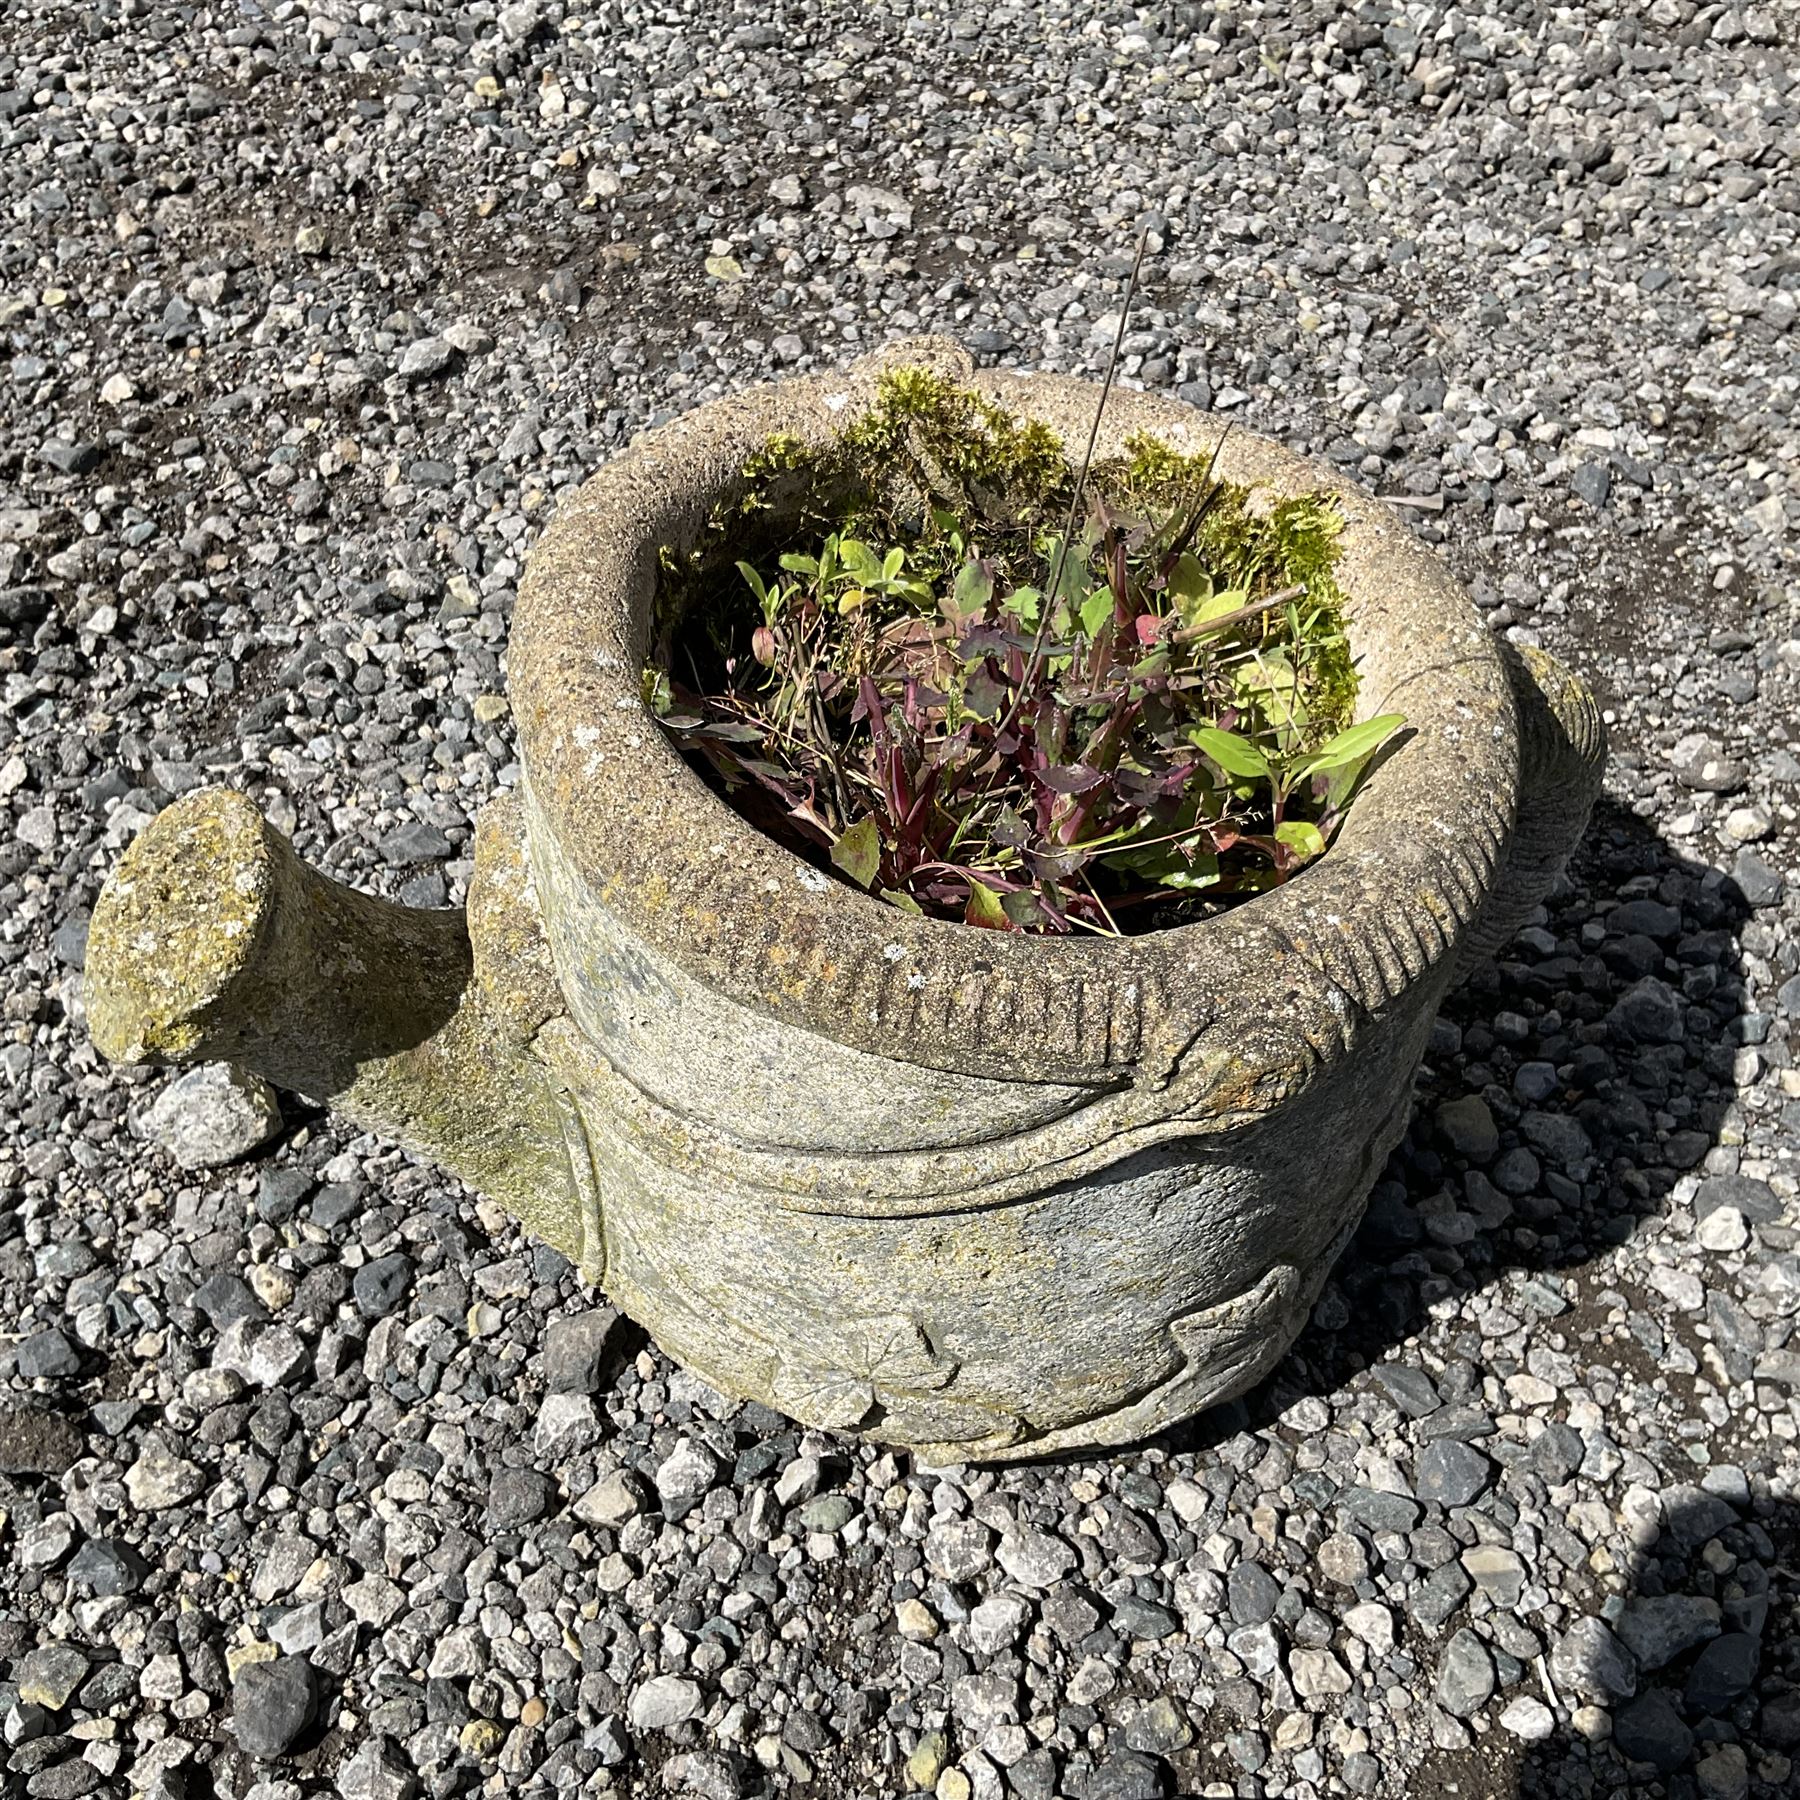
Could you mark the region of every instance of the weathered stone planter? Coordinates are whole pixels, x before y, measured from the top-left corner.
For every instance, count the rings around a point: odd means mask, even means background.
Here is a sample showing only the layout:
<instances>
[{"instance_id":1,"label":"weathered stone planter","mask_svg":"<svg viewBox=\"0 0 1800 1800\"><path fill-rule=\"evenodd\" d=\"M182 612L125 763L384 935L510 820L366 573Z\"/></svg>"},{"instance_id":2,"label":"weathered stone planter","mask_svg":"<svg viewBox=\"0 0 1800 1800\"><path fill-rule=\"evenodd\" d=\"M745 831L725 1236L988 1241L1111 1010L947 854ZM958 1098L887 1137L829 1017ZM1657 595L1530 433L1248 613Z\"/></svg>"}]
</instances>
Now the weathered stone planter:
<instances>
[{"instance_id":1,"label":"weathered stone planter","mask_svg":"<svg viewBox=\"0 0 1800 1800\"><path fill-rule=\"evenodd\" d=\"M872 395L876 368L910 360L968 370L949 345L894 349L845 376L793 381L708 406L647 436L567 503L532 558L513 628L510 678L526 780L481 816L468 912L421 913L355 894L306 869L241 796L209 790L176 803L134 844L99 902L89 949L89 1013L96 1042L119 1060L234 1059L446 1163L566 1251L671 1353L723 1389L945 1458L990 1459L1134 1440L1248 1388L1272 1367L1298 1331L1403 1125L1428 1026L1449 983L1505 940L1540 898L1582 827L1598 782L1603 735L1590 697L1548 657L1512 652L1487 634L1452 577L1377 502L1246 431L1230 435L1220 473L1279 491L1339 490L1349 522L1339 569L1362 667L1361 713L1404 711L1412 736L1370 780L1328 856L1288 885L1212 921L1117 942L1011 936L906 916L809 868L714 799L664 738L638 699L659 544L686 544L773 431L819 442ZM1089 383L991 373L974 383L1080 445L1097 399ZM1108 405L1101 454L1146 430L1185 450L1210 449L1219 425L1169 399L1119 392Z\"/></svg>"}]
</instances>

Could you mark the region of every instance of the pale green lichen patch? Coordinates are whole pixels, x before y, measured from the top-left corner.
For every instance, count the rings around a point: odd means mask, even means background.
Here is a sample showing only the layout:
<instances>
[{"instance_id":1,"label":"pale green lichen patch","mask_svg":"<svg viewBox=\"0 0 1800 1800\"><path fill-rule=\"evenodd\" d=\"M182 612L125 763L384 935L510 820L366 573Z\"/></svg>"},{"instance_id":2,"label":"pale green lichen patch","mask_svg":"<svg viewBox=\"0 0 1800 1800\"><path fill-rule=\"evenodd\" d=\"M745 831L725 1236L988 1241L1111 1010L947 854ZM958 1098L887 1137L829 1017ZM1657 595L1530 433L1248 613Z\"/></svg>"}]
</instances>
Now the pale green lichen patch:
<instances>
[{"instance_id":1,"label":"pale green lichen patch","mask_svg":"<svg viewBox=\"0 0 1800 1800\"><path fill-rule=\"evenodd\" d=\"M87 1010L96 1046L112 1059L126 1062L180 1060L197 1051L203 1019L251 959L266 920L272 886L272 869L262 819L248 800L227 790L204 790L170 805L133 843L96 905L86 960Z\"/></svg>"}]
</instances>

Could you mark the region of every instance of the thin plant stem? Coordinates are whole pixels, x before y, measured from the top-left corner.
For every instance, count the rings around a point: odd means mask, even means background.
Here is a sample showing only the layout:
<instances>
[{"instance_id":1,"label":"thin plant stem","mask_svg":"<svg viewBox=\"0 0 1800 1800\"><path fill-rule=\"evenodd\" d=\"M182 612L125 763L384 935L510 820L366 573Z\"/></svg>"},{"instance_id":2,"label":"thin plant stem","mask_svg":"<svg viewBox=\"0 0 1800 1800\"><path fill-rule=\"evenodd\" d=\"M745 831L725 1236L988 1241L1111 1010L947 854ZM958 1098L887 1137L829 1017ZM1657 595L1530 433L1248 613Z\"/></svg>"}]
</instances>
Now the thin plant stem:
<instances>
[{"instance_id":1,"label":"thin plant stem","mask_svg":"<svg viewBox=\"0 0 1800 1800\"><path fill-rule=\"evenodd\" d=\"M1063 571L1075 527L1081 496L1088 478L1106 406L1113 385L1149 235L1147 228L1140 232L1120 308L1119 317L1101 389L1082 458L1071 493L1068 511L1043 603L1042 614L1014 704L995 733L1000 736L1011 726L1037 673L1050 620L1057 601Z\"/></svg>"}]
</instances>

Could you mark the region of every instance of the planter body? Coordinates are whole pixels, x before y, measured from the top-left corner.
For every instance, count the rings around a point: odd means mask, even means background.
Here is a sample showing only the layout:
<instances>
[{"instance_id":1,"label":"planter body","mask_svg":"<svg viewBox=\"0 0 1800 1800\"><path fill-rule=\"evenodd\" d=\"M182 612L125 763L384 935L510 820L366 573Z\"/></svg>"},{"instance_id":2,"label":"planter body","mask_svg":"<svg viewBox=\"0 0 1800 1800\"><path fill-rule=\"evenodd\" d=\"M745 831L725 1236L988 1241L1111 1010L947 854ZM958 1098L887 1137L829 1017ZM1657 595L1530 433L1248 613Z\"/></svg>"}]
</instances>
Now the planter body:
<instances>
[{"instance_id":1,"label":"planter body","mask_svg":"<svg viewBox=\"0 0 1800 1800\"><path fill-rule=\"evenodd\" d=\"M1370 498L1250 433L1232 432L1218 466L1227 479L1289 493L1334 489L1348 518L1339 572L1363 674L1358 713L1404 712L1412 735L1369 780L1327 857L1290 883L1211 921L1121 942L1032 939L909 917L815 871L740 820L691 773L637 700L660 544L687 545L773 432L818 443L871 400L881 368L930 362L1082 443L1098 396L1079 381L971 372L953 347L931 339L893 348L843 376L793 382L708 406L644 438L567 504L533 555L515 617L511 684L526 780L480 821L466 972L444 976L409 1015L401 973L428 916L363 900L305 870L238 796L191 795L149 829L102 898L90 954L90 1017L108 1054L165 1059L230 1054L444 1159L564 1249L670 1352L714 1384L816 1425L859 1430L949 1461L1010 1457L1138 1439L1248 1388L1272 1368L1302 1325L1408 1115L1411 1084L1442 993L1524 921L1578 836L1598 785L1603 737L1591 698L1554 662L1494 641L1443 567ZM374 1026L331 1024L329 1009L281 1006L268 972L302 921L327 918L309 942L350 946L311 986L394 984ZM1184 451L1211 451L1216 422L1169 400L1123 391L1109 400L1099 454L1146 430ZM209 923L226 889L258 895L226 949ZM238 861L194 845L226 820Z\"/></svg>"}]
</instances>

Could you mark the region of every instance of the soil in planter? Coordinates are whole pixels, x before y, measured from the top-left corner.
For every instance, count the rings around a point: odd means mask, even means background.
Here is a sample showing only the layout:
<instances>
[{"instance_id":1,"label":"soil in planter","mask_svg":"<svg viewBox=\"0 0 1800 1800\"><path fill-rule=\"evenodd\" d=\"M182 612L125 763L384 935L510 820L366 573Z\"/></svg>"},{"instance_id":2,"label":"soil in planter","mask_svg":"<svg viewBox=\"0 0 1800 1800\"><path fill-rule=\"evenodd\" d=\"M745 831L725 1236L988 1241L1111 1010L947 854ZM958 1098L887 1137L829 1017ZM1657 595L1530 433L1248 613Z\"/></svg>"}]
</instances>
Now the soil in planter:
<instances>
[{"instance_id":1,"label":"soil in planter","mask_svg":"<svg viewBox=\"0 0 1800 1800\"><path fill-rule=\"evenodd\" d=\"M1147 437L1090 470L1075 510L1072 462L1055 433L929 371L905 368L884 377L876 404L822 451L777 436L746 469L740 497L717 508L693 550L665 553L645 698L689 761L750 821L819 866L903 909L1005 931L1130 933L1185 923L1285 881L1326 852L1364 775L1404 721L1391 713L1351 726L1357 684L1334 574L1342 517L1324 494L1277 501L1215 478L1209 457L1182 455Z\"/></svg>"}]
</instances>

